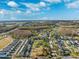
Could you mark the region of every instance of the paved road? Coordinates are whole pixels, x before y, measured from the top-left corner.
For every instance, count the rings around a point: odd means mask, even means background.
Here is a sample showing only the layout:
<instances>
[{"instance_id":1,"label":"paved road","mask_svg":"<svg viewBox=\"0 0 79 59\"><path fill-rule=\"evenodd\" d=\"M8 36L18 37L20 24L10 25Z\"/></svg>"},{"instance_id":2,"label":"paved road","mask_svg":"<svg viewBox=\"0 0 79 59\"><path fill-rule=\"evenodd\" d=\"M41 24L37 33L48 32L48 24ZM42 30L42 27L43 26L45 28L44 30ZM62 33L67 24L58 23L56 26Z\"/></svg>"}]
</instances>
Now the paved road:
<instances>
[{"instance_id":1,"label":"paved road","mask_svg":"<svg viewBox=\"0 0 79 59\"><path fill-rule=\"evenodd\" d=\"M15 52L14 55L19 55L21 51L23 48L22 47L24 46L25 42L28 42L25 40L21 40L22 43L21 43Z\"/></svg>"},{"instance_id":2,"label":"paved road","mask_svg":"<svg viewBox=\"0 0 79 59\"><path fill-rule=\"evenodd\" d=\"M67 57L62 57L62 59L79 59L79 58L74 58L70 56L65 56Z\"/></svg>"},{"instance_id":3,"label":"paved road","mask_svg":"<svg viewBox=\"0 0 79 59\"><path fill-rule=\"evenodd\" d=\"M5 48L0 52L0 56L5 57L11 56L11 55L16 49L18 45L20 45L21 42L18 40L14 40L12 43Z\"/></svg>"},{"instance_id":4,"label":"paved road","mask_svg":"<svg viewBox=\"0 0 79 59\"><path fill-rule=\"evenodd\" d=\"M15 52L13 56L16 56L27 57L29 56L32 48L33 41L30 39L24 39L26 40L22 40L22 42L18 48Z\"/></svg>"}]
</instances>

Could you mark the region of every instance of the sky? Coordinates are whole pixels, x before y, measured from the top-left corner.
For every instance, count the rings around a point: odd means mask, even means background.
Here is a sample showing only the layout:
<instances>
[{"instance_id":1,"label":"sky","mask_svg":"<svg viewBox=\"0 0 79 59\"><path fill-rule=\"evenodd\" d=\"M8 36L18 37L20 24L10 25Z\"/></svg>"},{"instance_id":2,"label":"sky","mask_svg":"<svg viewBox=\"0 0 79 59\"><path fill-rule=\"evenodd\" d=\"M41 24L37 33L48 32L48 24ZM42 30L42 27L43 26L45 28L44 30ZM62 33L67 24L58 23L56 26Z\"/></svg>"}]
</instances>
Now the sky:
<instances>
[{"instance_id":1,"label":"sky","mask_svg":"<svg viewBox=\"0 0 79 59\"><path fill-rule=\"evenodd\" d=\"M0 21L3 20L79 20L79 0L0 0Z\"/></svg>"}]
</instances>

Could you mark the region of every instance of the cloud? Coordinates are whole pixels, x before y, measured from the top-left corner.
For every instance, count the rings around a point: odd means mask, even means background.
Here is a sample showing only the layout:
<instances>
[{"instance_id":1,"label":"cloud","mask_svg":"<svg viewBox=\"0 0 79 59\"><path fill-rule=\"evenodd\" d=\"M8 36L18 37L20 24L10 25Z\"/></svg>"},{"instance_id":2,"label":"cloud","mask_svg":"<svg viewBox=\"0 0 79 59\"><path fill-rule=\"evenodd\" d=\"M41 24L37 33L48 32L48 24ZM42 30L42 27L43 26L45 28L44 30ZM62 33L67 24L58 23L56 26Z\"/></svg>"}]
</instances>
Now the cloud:
<instances>
[{"instance_id":1,"label":"cloud","mask_svg":"<svg viewBox=\"0 0 79 59\"><path fill-rule=\"evenodd\" d=\"M26 7L34 11L39 11L40 10L36 4L30 3L23 3Z\"/></svg>"},{"instance_id":2,"label":"cloud","mask_svg":"<svg viewBox=\"0 0 79 59\"><path fill-rule=\"evenodd\" d=\"M31 14L32 13L29 9L28 11L27 9L26 14Z\"/></svg>"},{"instance_id":3,"label":"cloud","mask_svg":"<svg viewBox=\"0 0 79 59\"><path fill-rule=\"evenodd\" d=\"M38 5L42 7L46 7L46 3L44 2L40 2Z\"/></svg>"},{"instance_id":4,"label":"cloud","mask_svg":"<svg viewBox=\"0 0 79 59\"><path fill-rule=\"evenodd\" d=\"M61 0L43 0L50 3L57 3L61 2Z\"/></svg>"},{"instance_id":5,"label":"cloud","mask_svg":"<svg viewBox=\"0 0 79 59\"><path fill-rule=\"evenodd\" d=\"M47 6L45 2L40 2L36 4L34 3L21 3L33 11L40 11L40 9Z\"/></svg>"},{"instance_id":6,"label":"cloud","mask_svg":"<svg viewBox=\"0 0 79 59\"><path fill-rule=\"evenodd\" d=\"M77 1L66 4L67 8L79 9L79 0L77 0Z\"/></svg>"},{"instance_id":7,"label":"cloud","mask_svg":"<svg viewBox=\"0 0 79 59\"><path fill-rule=\"evenodd\" d=\"M4 9L0 9L0 14L8 14L9 12L9 11Z\"/></svg>"},{"instance_id":8,"label":"cloud","mask_svg":"<svg viewBox=\"0 0 79 59\"><path fill-rule=\"evenodd\" d=\"M4 13L3 10L0 10L0 14L3 14Z\"/></svg>"},{"instance_id":9,"label":"cloud","mask_svg":"<svg viewBox=\"0 0 79 59\"><path fill-rule=\"evenodd\" d=\"M66 3L73 1L71 0L62 0Z\"/></svg>"},{"instance_id":10,"label":"cloud","mask_svg":"<svg viewBox=\"0 0 79 59\"><path fill-rule=\"evenodd\" d=\"M21 11L20 10L16 10L16 13L21 13Z\"/></svg>"},{"instance_id":11,"label":"cloud","mask_svg":"<svg viewBox=\"0 0 79 59\"><path fill-rule=\"evenodd\" d=\"M7 4L8 6L13 7L17 7L19 5L17 3L13 1L9 1Z\"/></svg>"}]
</instances>

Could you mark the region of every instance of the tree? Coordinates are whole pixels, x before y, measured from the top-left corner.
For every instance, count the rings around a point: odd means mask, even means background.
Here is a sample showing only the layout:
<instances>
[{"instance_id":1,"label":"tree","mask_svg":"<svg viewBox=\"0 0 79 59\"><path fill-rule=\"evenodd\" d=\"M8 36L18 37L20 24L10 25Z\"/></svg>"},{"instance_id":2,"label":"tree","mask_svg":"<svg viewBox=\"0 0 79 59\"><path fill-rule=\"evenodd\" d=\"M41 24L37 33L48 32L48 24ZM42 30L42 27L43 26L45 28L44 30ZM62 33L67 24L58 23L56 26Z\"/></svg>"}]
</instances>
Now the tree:
<instances>
[{"instance_id":1,"label":"tree","mask_svg":"<svg viewBox=\"0 0 79 59\"><path fill-rule=\"evenodd\" d=\"M11 33L11 36L15 39L26 39L24 38L28 37L32 35L31 31L27 30L15 30L15 31Z\"/></svg>"}]
</instances>

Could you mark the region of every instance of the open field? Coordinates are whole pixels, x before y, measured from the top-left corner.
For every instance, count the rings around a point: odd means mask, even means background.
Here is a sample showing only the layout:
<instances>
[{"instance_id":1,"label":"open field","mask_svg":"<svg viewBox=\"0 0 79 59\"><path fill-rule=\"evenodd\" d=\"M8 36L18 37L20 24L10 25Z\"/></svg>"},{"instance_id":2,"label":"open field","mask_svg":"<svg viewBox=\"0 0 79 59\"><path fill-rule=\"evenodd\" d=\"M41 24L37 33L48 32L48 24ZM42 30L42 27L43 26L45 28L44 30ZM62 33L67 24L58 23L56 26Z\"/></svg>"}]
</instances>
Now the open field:
<instances>
[{"instance_id":1,"label":"open field","mask_svg":"<svg viewBox=\"0 0 79 59\"><path fill-rule=\"evenodd\" d=\"M1 50L6 47L11 43L12 43L13 39L12 38L8 36L9 37L4 38L0 40L0 50Z\"/></svg>"}]
</instances>

